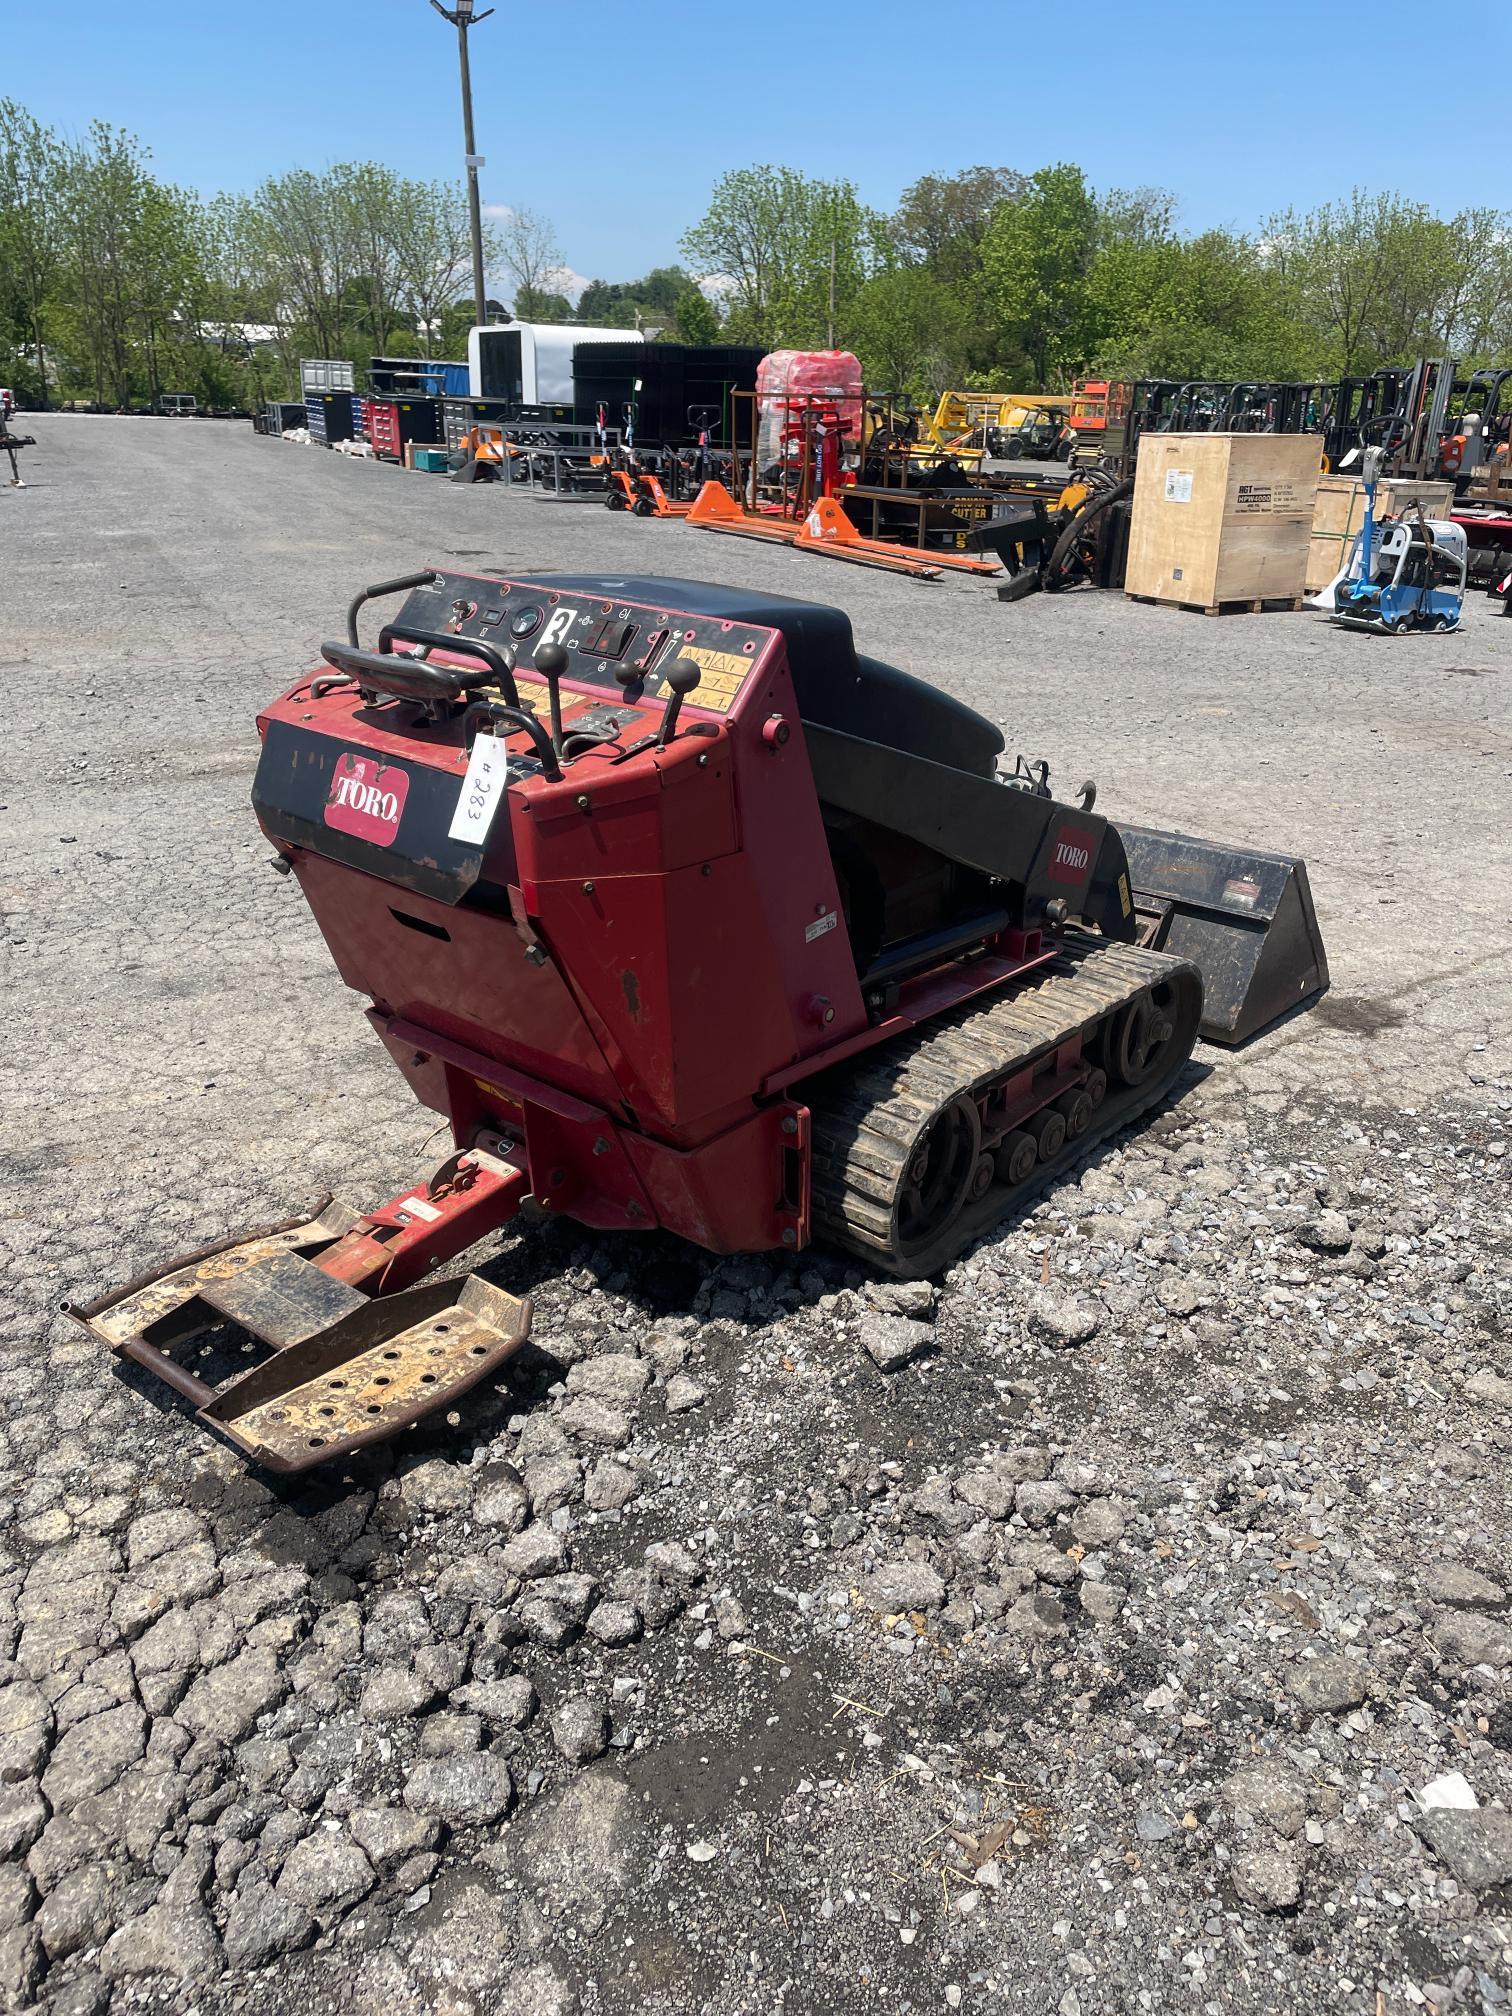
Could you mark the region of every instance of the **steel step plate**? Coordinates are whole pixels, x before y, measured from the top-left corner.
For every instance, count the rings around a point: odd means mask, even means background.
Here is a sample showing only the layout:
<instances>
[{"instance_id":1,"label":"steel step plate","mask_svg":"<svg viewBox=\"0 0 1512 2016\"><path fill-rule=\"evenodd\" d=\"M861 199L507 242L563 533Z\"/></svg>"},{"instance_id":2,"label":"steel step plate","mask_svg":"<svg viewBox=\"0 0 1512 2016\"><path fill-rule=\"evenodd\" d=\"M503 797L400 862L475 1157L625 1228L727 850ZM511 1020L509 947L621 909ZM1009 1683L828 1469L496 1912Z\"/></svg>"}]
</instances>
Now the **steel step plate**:
<instances>
[{"instance_id":1,"label":"steel step plate","mask_svg":"<svg viewBox=\"0 0 1512 2016\"><path fill-rule=\"evenodd\" d=\"M330 1200L317 1215L228 1241L186 1258L166 1272L145 1276L87 1305L63 1304L64 1310L116 1352L140 1340L161 1351L228 1319L245 1320L235 1306L237 1280L250 1270L325 1249L358 1222L358 1214L345 1204Z\"/></svg>"},{"instance_id":2,"label":"steel step plate","mask_svg":"<svg viewBox=\"0 0 1512 2016\"><path fill-rule=\"evenodd\" d=\"M282 1472L305 1470L392 1435L435 1411L444 1409L515 1354L530 1334L531 1306L473 1275L432 1282L367 1303L317 1334L288 1346L221 1388L199 1411L199 1418L258 1462Z\"/></svg>"}]
</instances>

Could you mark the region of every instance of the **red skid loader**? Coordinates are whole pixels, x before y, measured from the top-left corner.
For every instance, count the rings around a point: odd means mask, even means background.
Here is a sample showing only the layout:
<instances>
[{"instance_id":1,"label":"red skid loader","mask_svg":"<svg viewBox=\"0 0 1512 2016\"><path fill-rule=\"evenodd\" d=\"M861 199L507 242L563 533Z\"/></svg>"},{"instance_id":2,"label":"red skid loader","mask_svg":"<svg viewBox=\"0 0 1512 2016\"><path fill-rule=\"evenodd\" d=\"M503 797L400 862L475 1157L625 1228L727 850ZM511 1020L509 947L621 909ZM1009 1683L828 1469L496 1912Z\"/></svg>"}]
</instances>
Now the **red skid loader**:
<instances>
[{"instance_id":1,"label":"red skid loader","mask_svg":"<svg viewBox=\"0 0 1512 2016\"><path fill-rule=\"evenodd\" d=\"M530 1308L476 1276L434 1279L442 1265L515 1216L526 1199L603 1232L664 1228L713 1252L798 1252L819 1238L895 1275L928 1275L1171 1088L1199 1033L1237 1039L1326 984L1327 970L1301 862L1153 832L1124 837L1091 806L1052 798L1044 765L1000 776L1001 733L958 701L855 649L848 618L835 609L696 582L585 576L499 581L428 570L359 594L343 641L263 712L253 804L278 866L296 879L348 984L419 1099L449 1120L454 1147L437 1173L367 1213L339 1204L198 1253L71 1312L115 1351L167 1380L221 1436L271 1468L299 1471L397 1431L496 1372L527 1335ZM252 1368L213 1387L186 1353L230 1324L267 1348ZM356 628L365 601L406 594L368 649Z\"/></svg>"}]
</instances>

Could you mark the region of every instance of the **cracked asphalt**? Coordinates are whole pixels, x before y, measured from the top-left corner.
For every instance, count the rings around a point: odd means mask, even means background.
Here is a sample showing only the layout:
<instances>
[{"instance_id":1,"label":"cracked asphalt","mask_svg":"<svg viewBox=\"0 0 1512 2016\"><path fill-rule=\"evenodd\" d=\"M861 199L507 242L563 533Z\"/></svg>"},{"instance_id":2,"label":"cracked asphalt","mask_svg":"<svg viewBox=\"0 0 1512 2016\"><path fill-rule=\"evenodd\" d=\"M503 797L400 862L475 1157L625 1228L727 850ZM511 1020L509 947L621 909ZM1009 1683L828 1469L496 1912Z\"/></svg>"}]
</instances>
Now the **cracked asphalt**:
<instances>
[{"instance_id":1,"label":"cracked asphalt","mask_svg":"<svg viewBox=\"0 0 1512 2016\"><path fill-rule=\"evenodd\" d=\"M281 2012L340 2006L468 2016L992 2010L1033 2013L1498 2010L1512 1991L1512 1655L1507 1511L1512 1105L1512 624L1476 595L1455 637L1377 641L1304 614L1210 620L1087 593L1002 607L981 583L921 584L686 529L410 474L256 436L243 424L38 416L23 491L0 490L0 961L11 1028L0 1062L0 1998L9 2009ZM602 567L727 580L843 605L862 644L979 706L1068 793L1090 774L1108 816L1293 851L1307 859L1334 978L1329 996L1236 1056L1203 1048L1169 1104L930 1284L882 1284L826 1252L717 1261L668 1239L601 1240L565 1222L515 1227L471 1257L490 1280L537 1298L536 1338L496 1389L339 1471L284 1485L207 1440L168 1390L117 1369L57 1307L331 1190L360 1205L387 1196L440 1152L251 819L256 708L312 664L357 586L431 561L512 571Z\"/></svg>"}]
</instances>

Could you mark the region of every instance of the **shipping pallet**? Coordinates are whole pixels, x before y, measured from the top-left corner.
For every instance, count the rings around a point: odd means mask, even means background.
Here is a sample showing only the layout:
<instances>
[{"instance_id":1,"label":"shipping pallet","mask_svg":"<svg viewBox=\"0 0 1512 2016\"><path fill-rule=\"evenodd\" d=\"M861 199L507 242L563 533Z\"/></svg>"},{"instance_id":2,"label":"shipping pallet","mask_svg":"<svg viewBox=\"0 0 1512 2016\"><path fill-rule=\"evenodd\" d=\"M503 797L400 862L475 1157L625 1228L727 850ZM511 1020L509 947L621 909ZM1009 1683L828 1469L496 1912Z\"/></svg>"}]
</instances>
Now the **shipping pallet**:
<instances>
[{"instance_id":1,"label":"shipping pallet","mask_svg":"<svg viewBox=\"0 0 1512 2016\"><path fill-rule=\"evenodd\" d=\"M1304 602L1302 596L1253 599L1225 600L1212 605L1172 601L1151 596L1127 594L1125 599L1150 606L1173 609L1212 616L1240 613L1294 613L1303 610Z\"/></svg>"}]
</instances>

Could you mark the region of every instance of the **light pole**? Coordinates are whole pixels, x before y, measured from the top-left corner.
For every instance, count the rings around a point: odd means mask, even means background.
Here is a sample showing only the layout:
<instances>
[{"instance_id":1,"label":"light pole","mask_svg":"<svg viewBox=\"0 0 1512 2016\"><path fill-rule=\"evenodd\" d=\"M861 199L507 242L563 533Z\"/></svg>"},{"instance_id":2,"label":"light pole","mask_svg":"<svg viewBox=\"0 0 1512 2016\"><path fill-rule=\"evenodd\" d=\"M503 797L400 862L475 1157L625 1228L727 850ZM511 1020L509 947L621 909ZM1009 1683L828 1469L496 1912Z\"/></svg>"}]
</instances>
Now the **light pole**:
<instances>
[{"instance_id":1,"label":"light pole","mask_svg":"<svg viewBox=\"0 0 1512 2016\"><path fill-rule=\"evenodd\" d=\"M494 12L491 7L475 15L474 0L458 0L455 8L449 9L438 0L430 0L435 10L458 29L462 105L470 223L475 322L479 326L486 322L486 310L478 171L484 162L475 149L468 41L468 29Z\"/></svg>"}]
</instances>

